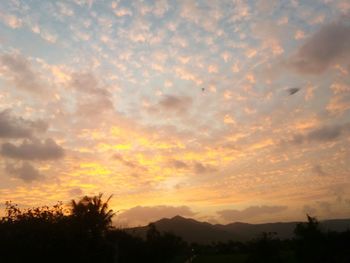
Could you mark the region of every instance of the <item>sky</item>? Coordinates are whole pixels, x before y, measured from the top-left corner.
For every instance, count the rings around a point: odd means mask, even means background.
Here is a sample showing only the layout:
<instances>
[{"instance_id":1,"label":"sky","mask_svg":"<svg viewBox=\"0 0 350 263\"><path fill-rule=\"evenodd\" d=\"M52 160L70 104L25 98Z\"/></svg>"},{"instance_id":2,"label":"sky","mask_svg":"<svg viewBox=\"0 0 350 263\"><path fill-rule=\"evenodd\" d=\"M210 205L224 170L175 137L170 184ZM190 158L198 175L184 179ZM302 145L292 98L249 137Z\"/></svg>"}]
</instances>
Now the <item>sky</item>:
<instances>
[{"instance_id":1,"label":"sky","mask_svg":"<svg viewBox=\"0 0 350 263\"><path fill-rule=\"evenodd\" d=\"M300 220L308 213L321 219L350 217L350 2L346 0L299 1L295 0L229 0L168 0L140 1L72 0L43 1L8 0L0 2L0 193L1 209L6 200L28 207L55 204L58 200L65 203L83 196L104 193L104 199L113 194L110 205L116 213L114 223L119 226L142 225L160 218L180 215L214 223L241 221L253 223Z\"/></svg>"}]
</instances>

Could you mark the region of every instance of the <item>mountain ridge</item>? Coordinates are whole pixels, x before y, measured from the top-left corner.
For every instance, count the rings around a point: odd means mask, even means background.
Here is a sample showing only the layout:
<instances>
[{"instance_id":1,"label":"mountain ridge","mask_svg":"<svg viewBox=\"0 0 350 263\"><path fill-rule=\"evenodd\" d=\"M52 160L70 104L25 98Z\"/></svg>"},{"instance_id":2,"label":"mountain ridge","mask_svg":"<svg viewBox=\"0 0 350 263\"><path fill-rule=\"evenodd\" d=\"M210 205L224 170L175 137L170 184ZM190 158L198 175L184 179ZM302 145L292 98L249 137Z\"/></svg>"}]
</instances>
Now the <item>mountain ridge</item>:
<instances>
[{"instance_id":1,"label":"mountain ridge","mask_svg":"<svg viewBox=\"0 0 350 263\"><path fill-rule=\"evenodd\" d=\"M210 224L212 223L198 221L192 218L186 218L178 215L171 218L163 218L153 223L160 232L170 232L181 237L186 241L190 243L197 243L206 244L214 242L241 241L248 241L259 236L262 232L275 232L277 237L281 239L293 238L296 225L303 221L282 222L278 222L257 224L253 224L241 222L234 222L227 224ZM350 219L329 219L320 221L321 228L325 231L344 231L350 228ZM148 226L142 226L125 229L127 232L133 235L145 238Z\"/></svg>"}]
</instances>

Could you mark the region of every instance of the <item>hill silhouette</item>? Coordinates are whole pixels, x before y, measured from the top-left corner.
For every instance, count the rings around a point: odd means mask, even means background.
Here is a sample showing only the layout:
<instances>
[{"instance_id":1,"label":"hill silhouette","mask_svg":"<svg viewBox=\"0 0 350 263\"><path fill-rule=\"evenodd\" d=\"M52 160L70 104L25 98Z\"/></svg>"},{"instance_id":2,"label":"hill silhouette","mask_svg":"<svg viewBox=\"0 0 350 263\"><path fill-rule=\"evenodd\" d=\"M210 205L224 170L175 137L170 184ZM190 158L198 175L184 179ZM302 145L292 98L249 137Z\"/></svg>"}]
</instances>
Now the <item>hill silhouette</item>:
<instances>
[{"instance_id":1,"label":"hill silhouette","mask_svg":"<svg viewBox=\"0 0 350 263\"><path fill-rule=\"evenodd\" d=\"M281 222L258 224L252 224L240 222L236 222L224 225L222 224L211 224L207 222L202 222L189 218L185 218L181 216L176 216L172 218L163 218L153 223L160 232L169 232L173 233L189 243L209 244L213 242L226 242L230 240L244 242L252 239L263 233L274 232L279 239L288 239L294 237L294 229L299 222ZM340 232L350 229L350 219L332 219L330 220L325 220L320 222L321 229L328 231L335 231ZM127 232L135 236L144 238L148 229L148 225L140 227L128 228Z\"/></svg>"}]
</instances>

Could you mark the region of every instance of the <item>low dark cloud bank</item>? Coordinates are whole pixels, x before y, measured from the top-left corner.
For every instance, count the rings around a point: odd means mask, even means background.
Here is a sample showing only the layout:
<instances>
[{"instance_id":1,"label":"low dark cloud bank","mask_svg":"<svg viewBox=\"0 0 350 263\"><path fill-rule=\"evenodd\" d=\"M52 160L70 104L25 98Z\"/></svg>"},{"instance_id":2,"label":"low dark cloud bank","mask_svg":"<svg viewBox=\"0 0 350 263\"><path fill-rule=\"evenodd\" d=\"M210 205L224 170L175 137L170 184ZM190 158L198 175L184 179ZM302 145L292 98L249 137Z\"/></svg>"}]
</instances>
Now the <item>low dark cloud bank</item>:
<instances>
[{"instance_id":1,"label":"low dark cloud bank","mask_svg":"<svg viewBox=\"0 0 350 263\"><path fill-rule=\"evenodd\" d=\"M265 214L278 213L283 211L287 209L287 206L268 206L264 205L262 206L252 206L242 210L229 209L225 210L217 211L218 214L224 219L229 221L240 220L246 221L251 219L257 216Z\"/></svg>"}]
</instances>

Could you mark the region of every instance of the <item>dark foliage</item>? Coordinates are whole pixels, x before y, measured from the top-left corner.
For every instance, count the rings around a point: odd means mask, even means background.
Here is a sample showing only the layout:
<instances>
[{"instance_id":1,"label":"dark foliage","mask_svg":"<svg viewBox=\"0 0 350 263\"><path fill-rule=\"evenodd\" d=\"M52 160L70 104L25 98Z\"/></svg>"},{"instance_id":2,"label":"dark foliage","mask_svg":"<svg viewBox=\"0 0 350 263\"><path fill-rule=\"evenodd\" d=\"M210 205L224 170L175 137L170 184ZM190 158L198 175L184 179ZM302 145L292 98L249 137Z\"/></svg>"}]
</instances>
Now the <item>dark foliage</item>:
<instances>
[{"instance_id":1,"label":"dark foliage","mask_svg":"<svg viewBox=\"0 0 350 263\"><path fill-rule=\"evenodd\" d=\"M277 238L276 237L276 233L271 233L273 232L266 233L264 232L257 238L248 243L249 250L248 251L249 255L248 262L275 263L280 262L282 261L280 253L281 253L281 241Z\"/></svg>"},{"instance_id":2,"label":"dark foliage","mask_svg":"<svg viewBox=\"0 0 350 263\"><path fill-rule=\"evenodd\" d=\"M239 262L256 263L271 262L285 262L332 263L338 262L343 263L350 262L350 230L341 233L335 232L323 232L316 218L307 216L307 222L297 224L295 231L295 238L291 240L279 240L274 233L264 233L249 242L243 243L234 241L213 243L209 245L192 244L188 245L178 236L167 232L163 233L159 232L154 224L150 224L145 239L134 236L122 230L112 228L111 224L114 213L108 209L109 198L104 202L101 194L93 197L86 196L77 202L73 200L67 209L60 203L52 207L44 207L22 210L10 202L6 202L6 216L0 220L0 244L1 262L7 263L28 262L72 262L76 263L83 262L107 262L130 263L143 262L166 263L184 262L189 259L194 260L186 262L200 262L201 257L214 258L219 256L221 262L236 262L231 258L236 258Z\"/></svg>"},{"instance_id":3,"label":"dark foliage","mask_svg":"<svg viewBox=\"0 0 350 263\"><path fill-rule=\"evenodd\" d=\"M8 263L27 262L72 262L76 263L103 262L170 262L179 257L186 257L186 243L180 238L170 233L159 233L154 225L150 226L146 240L132 236L121 230L115 230L111 226L113 211L108 209L109 197L106 202L102 202L102 194L92 197L85 196L77 202L73 200L67 210L61 203L51 207L41 207L24 210L19 209L17 205L7 202L5 210L7 215L0 220L0 251L1 257L0 262Z\"/></svg>"},{"instance_id":4,"label":"dark foliage","mask_svg":"<svg viewBox=\"0 0 350 263\"><path fill-rule=\"evenodd\" d=\"M19 209L17 205L7 202L5 210L7 215L2 218L0 225L0 250L2 257L1 262L104 262L111 262L114 253L112 245L101 235L109 228L111 221L101 224L94 224L102 219L103 213L97 214L87 206L84 216L79 217L73 206L66 210L61 203L51 207L41 207L24 210ZM101 202L100 207L107 206L107 202L103 204L101 200L102 194L97 197ZM82 200L87 200L85 196ZM96 204L91 201L91 204Z\"/></svg>"},{"instance_id":5,"label":"dark foliage","mask_svg":"<svg viewBox=\"0 0 350 263\"><path fill-rule=\"evenodd\" d=\"M320 225L316 218L307 215L308 222L304 223L300 223L296 226L295 231L296 238L295 241L295 249L297 258L299 262L307 262L311 263L326 262L350 262L350 231L342 232L343 233L331 232L323 233L321 230Z\"/></svg>"}]
</instances>

